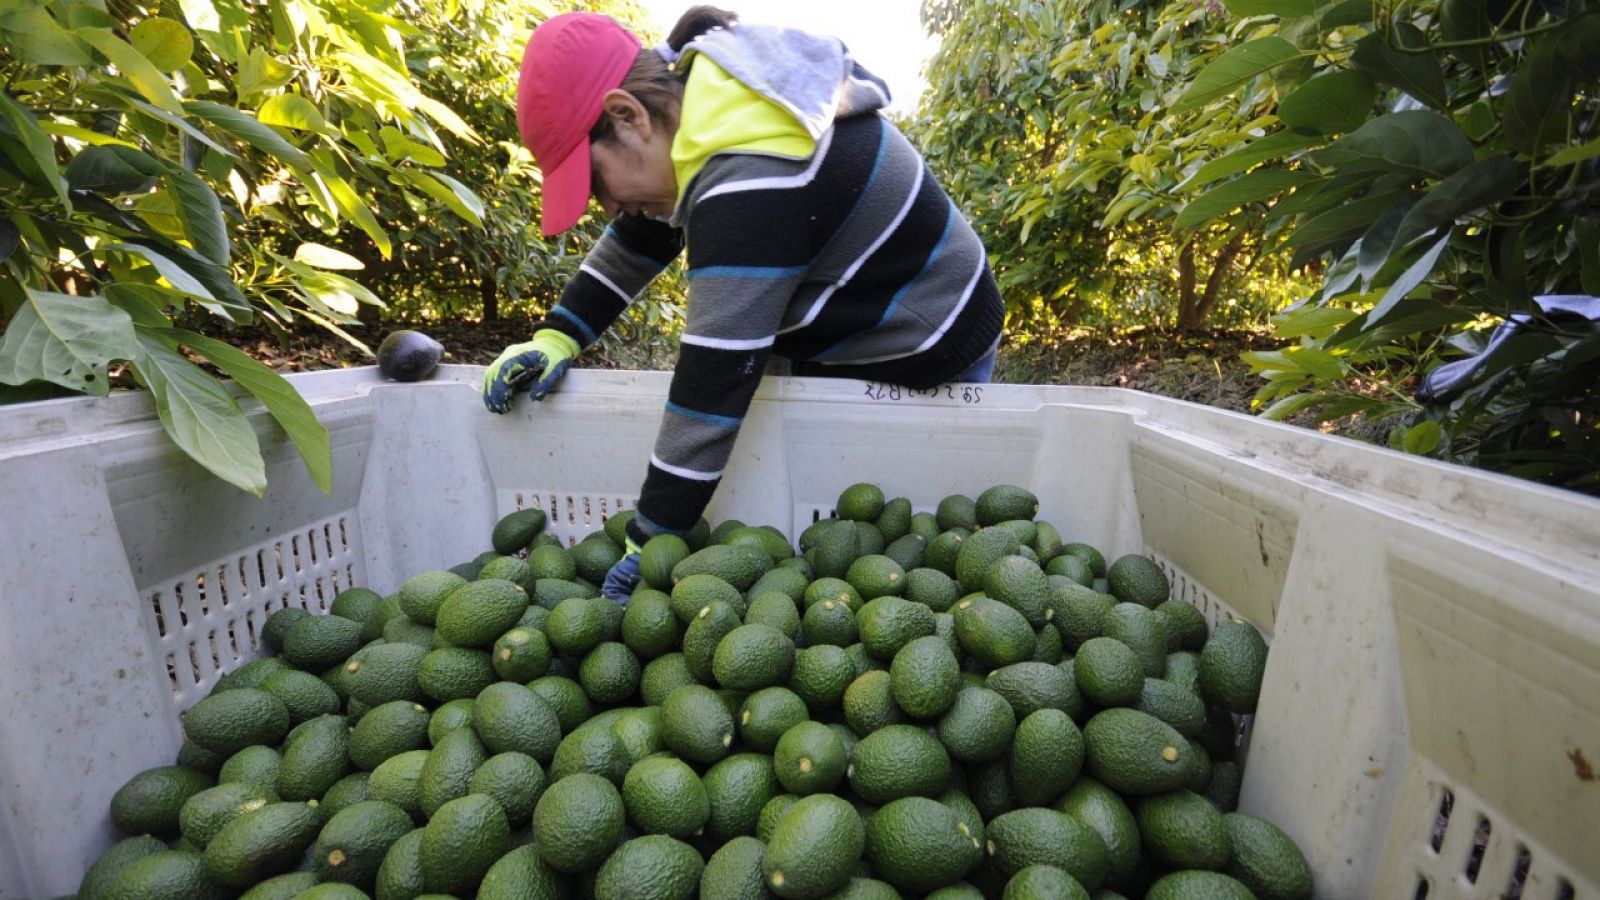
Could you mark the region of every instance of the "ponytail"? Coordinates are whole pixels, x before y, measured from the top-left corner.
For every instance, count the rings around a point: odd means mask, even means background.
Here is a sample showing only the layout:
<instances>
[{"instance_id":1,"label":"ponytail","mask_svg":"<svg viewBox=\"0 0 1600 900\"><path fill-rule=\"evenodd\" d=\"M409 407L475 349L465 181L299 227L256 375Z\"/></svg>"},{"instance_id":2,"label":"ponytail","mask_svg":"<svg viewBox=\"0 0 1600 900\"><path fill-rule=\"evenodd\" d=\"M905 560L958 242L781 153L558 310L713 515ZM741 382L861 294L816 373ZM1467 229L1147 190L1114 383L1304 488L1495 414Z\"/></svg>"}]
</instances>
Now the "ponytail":
<instances>
[{"instance_id":1,"label":"ponytail","mask_svg":"<svg viewBox=\"0 0 1600 900\"><path fill-rule=\"evenodd\" d=\"M681 52L684 47L694 39L713 29L730 27L738 22L738 14L707 5L697 5L685 11L671 30L666 40L673 52Z\"/></svg>"},{"instance_id":2,"label":"ponytail","mask_svg":"<svg viewBox=\"0 0 1600 900\"><path fill-rule=\"evenodd\" d=\"M631 94L645 107L653 122L676 131L681 103L684 79L673 71L654 47L644 47L618 88ZM712 29L730 27L738 21L737 14L707 5L699 5L686 10L672 29L666 42L675 54L693 40ZM614 128L608 116L602 114L590 132L589 139L593 142L609 139L614 133Z\"/></svg>"}]
</instances>

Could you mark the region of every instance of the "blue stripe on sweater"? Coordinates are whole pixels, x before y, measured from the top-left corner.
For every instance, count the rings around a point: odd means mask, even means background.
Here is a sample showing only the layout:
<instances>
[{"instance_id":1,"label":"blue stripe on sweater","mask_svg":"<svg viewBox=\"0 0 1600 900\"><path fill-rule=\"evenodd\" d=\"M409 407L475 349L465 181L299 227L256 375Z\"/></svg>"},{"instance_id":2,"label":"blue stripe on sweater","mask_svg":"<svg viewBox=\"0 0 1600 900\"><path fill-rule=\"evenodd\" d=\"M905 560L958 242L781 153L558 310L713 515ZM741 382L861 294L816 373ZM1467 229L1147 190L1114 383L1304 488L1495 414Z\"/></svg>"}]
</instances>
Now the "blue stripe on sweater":
<instances>
[{"instance_id":1,"label":"blue stripe on sweater","mask_svg":"<svg viewBox=\"0 0 1600 900\"><path fill-rule=\"evenodd\" d=\"M735 266L712 266L688 270L687 277L692 281L701 277L716 277L739 278L757 280L779 280L796 277L805 274L811 267L811 263L799 266L779 267Z\"/></svg>"},{"instance_id":2,"label":"blue stripe on sweater","mask_svg":"<svg viewBox=\"0 0 1600 900\"><path fill-rule=\"evenodd\" d=\"M585 339L583 344L586 346L595 342L596 336L587 323L577 315L564 307L558 305L552 308L551 312L561 316L574 324L582 333Z\"/></svg>"},{"instance_id":3,"label":"blue stripe on sweater","mask_svg":"<svg viewBox=\"0 0 1600 900\"><path fill-rule=\"evenodd\" d=\"M743 418L718 415L688 408L673 402L669 401L665 404L667 410L680 416L727 429L739 429Z\"/></svg>"},{"instance_id":4,"label":"blue stripe on sweater","mask_svg":"<svg viewBox=\"0 0 1600 900\"><path fill-rule=\"evenodd\" d=\"M904 297L935 264L945 249L960 213L951 201L947 207L947 220L939 240L935 245L919 273L903 285L894 295L874 328L883 327ZM821 353L811 357L811 361L823 361L833 356L835 352L848 345L851 339L847 337L831 346Z\"/></svg>"}]
</instances>

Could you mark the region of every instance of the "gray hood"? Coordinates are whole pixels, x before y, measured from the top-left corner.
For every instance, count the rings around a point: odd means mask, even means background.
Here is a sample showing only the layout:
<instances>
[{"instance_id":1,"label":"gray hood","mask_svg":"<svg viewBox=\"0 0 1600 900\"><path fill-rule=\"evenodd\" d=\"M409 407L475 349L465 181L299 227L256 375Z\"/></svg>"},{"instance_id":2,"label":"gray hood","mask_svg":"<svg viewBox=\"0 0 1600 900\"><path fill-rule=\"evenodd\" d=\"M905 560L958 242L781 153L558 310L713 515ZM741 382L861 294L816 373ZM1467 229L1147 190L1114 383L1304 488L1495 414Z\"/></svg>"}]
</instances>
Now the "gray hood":
<instances>
[{"instance_id":1,"label":"gray hood","mask_svg":"<svg viewBox=\"0 0 1600 900\"><path fill-rule=\"evenodd\" d=\"M885 83L855 62L840 39L782 27L741 24L725 29L715 29L695 39L684 47L678 65L682 66L696 53L707 55L735 79L791 112L815 141L838 119L887 107L891 96Z\"/></svg>"}]
</instances>

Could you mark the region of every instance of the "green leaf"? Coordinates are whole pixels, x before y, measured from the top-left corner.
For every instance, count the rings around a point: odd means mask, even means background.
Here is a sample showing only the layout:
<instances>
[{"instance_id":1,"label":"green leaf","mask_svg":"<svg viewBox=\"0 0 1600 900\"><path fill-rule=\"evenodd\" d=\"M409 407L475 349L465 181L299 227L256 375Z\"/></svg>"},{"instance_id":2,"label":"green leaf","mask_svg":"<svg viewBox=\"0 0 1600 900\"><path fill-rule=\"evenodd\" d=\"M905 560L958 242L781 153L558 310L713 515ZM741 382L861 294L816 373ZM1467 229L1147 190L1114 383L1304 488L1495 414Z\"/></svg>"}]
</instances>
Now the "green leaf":
<instances>
[{"instance_id":1,"label":"green leaf","mask_svg":"<svg viewBox=\"0 0 1600 900\"><path fill-rule=\"evenodd\" d=\"M406 169L401 172L405 180L434 199L444 204L459 216L477 227L482 225L483 206L481 200L461 183L441 174L431 174L412 169Z\"/></svg>"},{"instance_id":2,"label":"green leaf","mask_svg":"<svg viewBox=\"0 0 1600 900\"><path fill-rule=\"evenodd\" d=\"M263 124L305 131L321 133L330 131L329 125L316 106L308 99L297 94L278 94L270 97L263 103L257 113L258 120Z\"/></svg>"},{"instance_id":3,"label":"green leaf","mask_svg":"<svg viewBox=\"0 0 1600 900\"><path fill-rule=\"evenodd\" d=\"M293 168L309 171L312 163L308 156L271 128L263 124L246 112L227 106L208 101L190 101L184 105L190 114L208 122L247 144L272 155Z\"/></svg>"},{"instance_id":4,"label":"green leaf","mask_svg":"<svg viewBox=\"0 0 1600 900\"><path fill-rule=\"evenodd\" d=\"M58 23L43 6L30 6L0 14L0 32L4 32L5 43L18 61L32 65L49 66L84 66L92 64L92 59L75 37Z\"/></svg>"},{"instance_id":5,"label":"green leaf","mask_svg":"<svg viewBox=\"0 0 1600 900\"><path fill-rule=\"evenodd\" d=\"M1330 348L1347 344L1356 349L1382 346L1399 339L1472 321L1477 313L1463 305L1446 305L1431 297L1417 296L1403 299L1388 311L1382 322L1367 329L1368 313L1362 313L1349 321L1325 341L1324 345Z\"/></svg>"},{"instance_id":6,"label":"green leaf","mask_svg":"<svg viewBox=\"0 0 1600 900\"><path fill-rule=\"evenodd\" d=\"M1219 158L1205 163L1184 184L1204 184L1242 172L1259 163L1278 158L1305 148L1318 141L1318 137L1303 135L1285 130L1262 137Z\"/></svg>"},{"instance_id":7,"label":"green leaf","mask_svg":"<svg viewBox=\"0 0 1600 900\"><path fill-rule=\"evenodd\" d=\"M139 149L137 145L111 135L107 135L68 123L47 121L38 123L40 130L49 135L68 138L93 146L118 146Z\"/></svg>"},{"instance_id":8,"label":"green leaf","mask_svg":"<svg viewBox=\"0 0 1600 900\"><path fill-rule=\"evenodd\" d=\"M1583 144L1570 146L1552 155L1544 164L1545 166L1556 167L1570 165L1600 156L1600 139L1596 139Z\"/></svg>"},{"instance_id":9,"label":"green leaf","mask_svg":"<svg viewBox=\"0 0 1600 900\"><path fill-rule=\"evenodd\" d=\"M226 315L225 310L208 288L198 279L166 255L147 245L129 242L105 244L106 250L120 250L137 255L147 260L174 289L198 301L208 309L219 315Z\"/></svg>"},{"instance_id":10,"label":"green leaf","mask_svg":"<svg viewBox=\"0 0 1600 900\"><path fill-rule=\"evenodd\" d=\"M136 376L150 390L163 426L176 444L194 460L220 478L260 497L266 490L265 466L254 430L236 401L215 378L170 348L161 333L142 330L138 334L138 352L133 364Z\"/></svg>"},{"instance_id":11,"label":"green leaf","mask_svg":"<svg viewBox=\"0 0 1600 900\"><path fill-rule=\"evenodd\" d=\"M1441 179L1474 162L1474 153L1470 141L1450 119L1430 110L1408 110L1379 116L1326 148L1311 153L1311 159L1318 166L1335 169L1341 174L1395 172Z\"/></svg>"},{"instance_id":12,"label":"green leaf","mask_svg":"<svg viewBox=\"0 0 1600 900\"><path fill-rule=\"evenodd\" d=\"M70 161L65 171L65 176L72 190L92 192L112 196L149 190L153 179L160 176L164 168L162 163L140 150L114 145L101 147L93 146L84 148Z\"/></svg>"},{"instance_id":13,"label":"green leaf","mask_svg":"<svg viewBox=\"0 0 1600 900\"><path fill-rule=\"evenodd\" d=\"M32 380L47 381L77 391L105 397L109 390L107 367L111 361L132 359L137 351L131 318L99 296L76 296L26 289L26 303L15 313L0 342L0 382L18 386Z\"/></svg>"},{"instance_id":14,"label":"green leaf","mask_svg":"<svg viewBox=\"0 0 1600 900\"><path fill-rule=\"evenodd\" d=\"M1409 53L1398 50L1388 44L1383 33L1373 32L1359 40L1350 58L1351 64L1380 82L1398 87L1417 100L1437 109L1448 109L1448 92L1443 73L1432 53ZM1413 48L1427 46L1426 38L1413 27L1399 23L1395 29L1395 37L1404 46Z\"/></svg>"},{"instance_id":15,"label":"green leaf","mask_svg":"<svg viewBox=\"0 0 1600 900\"><path fill-rule=\"evenodd\" d=\"M1341 70L1312 79L1280 101L1278 112L1280 119L1290 128L1322 135L1330 135L1353 131L1361 126L1372 113L1377 97L1377 87L1369 76L1359 71Z\"/></svg>"},{"instance_id":16,"label":"green leaf","mask_svg":"<svg viewBox=\"0 0 1600 900\"><path fill-rule=\"evenodd\" d=\"M13 152L4 141L0 146L16 165L41 186L55 193L66 211L72 210L66 186L55 160L53 142L39 127L32 113L13 100L7 92L0 90L0 127L0 138L5 137L8 130L20 144L20 148Z\"/></svg>"},{"instance_id":17,"label":"green leaf","mask_svg":"<svg viewBox=\"0 0 1600 900\"><path fill-rule=\"evenodd\" d=\"M1444 234L1424 251L1391 285L1377 305L1367 314L1366 327L1371 327L1376 324L1405 297L1431 274L1440 256L1448 244L1450 238L1449 234Z\"/></svg>"},{"instance_id":18,"label":"green leaf","mask_svg":"<svg viewBox=\"0 0 1600 900\"><path fill-rule=\"evenodd\" d=\"M1456 219L1488 207L1514 194L1523 181L1521 168L1507 155L1498 155L1479 160L1451 175L1433 187L1410 211L1400 225L1394 239L1395 246L1405 246L1428 231L1453 225Z\"/></svg>"},{"instance_id":19,"label":"green leaf","mask_svg":"<svg viewBox=\"0 0 1600 900\"><path fill-rule=\"evenodd\" d=\"M380 298L353 280L330 272L313 269L305 265L286 261L287 267L295 274L294 283L308 303L324 315L331 317L355 317L362 303L382 308L386 306Z\"/></svg>"},{"instance_id":20,"label":"green leaf","mask_svg":"<svg viewBox=\"0 0 1600 900\"><path fill-rule=\"evenodd\" d=\"M392 249L390 239L368 206L347 182L320 159L313 157L313 165L318 176L331 194L341 214L353 221L374 240L382 256L386 259L390 257Z\"/></svg>"},{"instance_id":21,"label":"green leaf","mask_svg":"<svg viewBox=\"0 0 1600 900\"><path fill-rule=\"evenodd\" d=\"M1280 313L1272 317L1273 334L1280 338L1290 339L1308 335L1319 338L1332 333L1357 315L1350 310L1334 306L1307 305L1299 309Z\"/></svg>"},{"instance_id":22,"label":"green leaf","mask_svg":"<svg viewBox=\"0 0 1600 900\"><path fill-rule=\"evenodd\" d=\"M1282 421L1293 415L1319 403L1323 400L1322 396L1316 393L1296 393L1279 399L1258 414L1269 421Z\"/></svg>"},{"instance_id":23,"label":"green leaf","mask_svg":"<svg viewBox=\"0 0 1600 900\"><path fill-rule=\"evenodd\" d=\"M1324 7L1318 11L1318 27L1324 31L1329 31L1342 27L1370 23L1373 19L1373 5L1371 0L1344 0Z\"/></svg>"},{"instance_id":24,"label":"green leaf","mask_svg":"<svg viewBox=\"0 0 1600 900\"><path fill-rule=\"evenodd\" d=\"M1432 453L1439 445L1442 435L1442 430L1439 422L1431 420L1425 420L1410 427L1406 432L1403 439L1403 448L1406 453L1417 455L1426 455Z\"/></svg>"},{"instance_id":25,"label":"green leaf","mask_svg":"<svg viewBox=\"0 0 1600 900\"><path fill-rule=\"evenodd\" d=\"M177 213L184 226L184 231L196 252L213 263L224 266L228 265L230 254L230 243L220 201L209 185L192 172L174 166L169 168L166 181L176 200Z\"/></svg>"},{"instance_id":26,"label":"green leaf","mask_svg":"<svg viewBox=\"0 0 1600 900\"><path fill-rule=\"evenodd\" d=\"M1266 200L1315 177L1311 173L1299 170L1275 169L1265 169L1251 172L1231 181L1220 184L1186 205L1177 217L1174 224L1180 230L1192 229L1245 204Z\"/></svg>"},{"instance_id":27,"label":"green leaf","mask_svg":"<svg viewBox=\"0 0 1600 900\"><path fill-rule=\"evenodd\" d=\"M1232 15L1242 18L1271 15L1284 19L1289 19L1312 14L1317 4L1315 0L1225 0L1224 4Z\"/></svg>"},{"instance_id":28,"label":"green leaf","mask_svg":"<svg viewBox=\"0 0 1600 900\"><path fill-rule=\"evenodd\" d=\"M300 244L295 251L294 260L320 269L359 270L366 268L360 260L341 251L321 244L308 242Z\"/></svg>"},{"instance_id":29,"label":"green leaf","mask_svg":"<svg viewBox=\"0 0 1600 900\"><path fill-rule=\"evenodd\" d=\"M1195 109L1230 93L1239 85L1280 65L1300 57L1301 51L1292 43L1280 37L1272 36L1254 40L1230 50L1207 66L1196 76L1188 89L1171 108L1171 112L1180 113Z\"/></svg>"},{"instance_id":30,"label":"green leaf","mask_svg":"<svg viewBox=\"0 0 1600 900\"><path fill-rule=\"evenodd\" d=\"M136 49L116 36L111 30L102 28L78 28L74 33L106 57L129 83L152 104L170 113L182 114L182 107L167 78L154 64Z\"/></svg>"},{"instance_id":31,"label":"green leaf","mask_svg":"<svg viewBox=\"0 0 1600 900\"><path fill-rule=\"evenodd\" d=\"M1446 41L1454 42L1475 40L1488 36L1491 31L1486 0L1442 0L1439 11L1440 23L1440 37Z\"/></svg>"},{"instance_id":32,"label":"green leaf","mask_svg":"<svg viewBox=\"0 0 1600 900\"><path fill-rule=\"evenodd\" d=\"M131 30L129 37L133 47L146 57L157 70L164 72L174 72L182 68L191 58L193 51L193 40L187 28L175 20L161 17L152 17L142 21Z\"/></svg>"},{"instance_id":33,"label":"green leaf","mask_svg":"<svg viewBox=\"0 0 1600 900\"><path fill-rule=\"evenodd\" d=\"M1290 265L1298 266L1328 250L1341 251L1363 233L1380 216L1409 192L1402 191L1381 193L1345 203L1300 223L1287 240L1288 245L1296 250Z\"/></svg>"},{"instance_id":34,"label":"green leaf","mask_svg":"<svg viewBox=\"0 0 1600 900\"><path fill-rule=\"evenodd\" d=\"M186 302L186 297L177 291L154 285L118 282L105 285L104 295L109 302L128 313L135 325L153 328L168 328L172 323L163 308L170 306L181 309Z\"/></svg>"},{"instance_id":35,"label":"green leaf","mask_svg":"<svg viewBox=\"0 0 1600 900\"><path fill-rule=\"evenodd\" d=\"M329 438L325 427L318 422L310 406L281 375L229 344L188 331L177 330L170 333L170 337L205 357L258 400L281 426L302 456L313 482L326 494L331 494L332 461Z\"/></svg>"}]
</instances>

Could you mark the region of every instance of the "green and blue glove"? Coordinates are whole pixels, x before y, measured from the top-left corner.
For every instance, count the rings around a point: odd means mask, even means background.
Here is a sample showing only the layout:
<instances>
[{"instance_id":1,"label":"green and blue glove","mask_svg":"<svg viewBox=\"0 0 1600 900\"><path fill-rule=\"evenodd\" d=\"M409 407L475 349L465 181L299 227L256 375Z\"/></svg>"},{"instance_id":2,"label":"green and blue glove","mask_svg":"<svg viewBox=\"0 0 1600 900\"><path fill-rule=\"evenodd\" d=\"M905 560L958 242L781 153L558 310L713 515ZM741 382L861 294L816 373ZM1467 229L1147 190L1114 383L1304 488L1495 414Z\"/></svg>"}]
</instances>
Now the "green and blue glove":
<instances>
[{"instance_id":1,"label":"green and blue glove","mask_svg":"<svg viewBox=\"0 0 1600 900\"><path fill-rule=\"evenodd\" d=\"M559 331L547 328L536 331L531 340L509 346L485 371L483 386L483 400L489 411L499 414L509 412L514 394L526 388L534 400L543 400L556 381L562 377L580 350L577 340Z\"/></svg>"},{"instance_id":2,"label":"green and blue glove","mask_svg":"<svg viewBox=\"0 0 1600 900\"><path fill-rule=\"evenodd\" d=\"M625 540L625 552L623 558L613 565L604 578L602 588L602 595L621 605L626 605L641 578L640 559L641 547L630 537Z\"/></svg>"}]
</instances>

